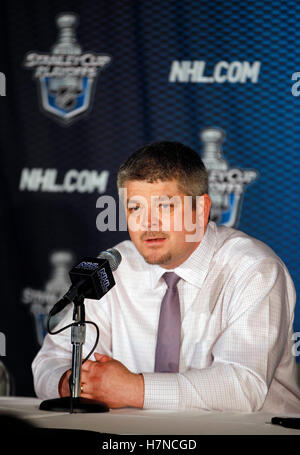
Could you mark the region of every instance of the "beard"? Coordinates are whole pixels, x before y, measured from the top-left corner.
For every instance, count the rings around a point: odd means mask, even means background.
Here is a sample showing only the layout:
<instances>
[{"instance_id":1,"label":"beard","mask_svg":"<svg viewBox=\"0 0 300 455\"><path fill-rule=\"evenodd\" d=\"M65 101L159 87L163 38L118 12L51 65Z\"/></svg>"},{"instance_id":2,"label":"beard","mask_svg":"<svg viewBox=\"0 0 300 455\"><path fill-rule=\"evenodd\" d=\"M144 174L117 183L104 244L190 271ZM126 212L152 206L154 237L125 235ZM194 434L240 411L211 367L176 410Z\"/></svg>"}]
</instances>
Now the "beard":
<instances>
[{"instance_id":1,"label":"beard","mask_svg":"<svg viewBox=\"0 0 300 455\"><path fill-rule=\"evenodd\" d=\"M169 252L164 254L159 257L154 257L156 256L152 254L152 255L143 256L145 261L149 264L155 265L153 264L160 265L167 264L172 258L172 254Z\"/></svg>"},{"instance_id":2,"label":"beard","mask_svg":"<svg viewBox=\"0 0 300 455\"><path fill-rule=\"evenodd\" d=\"M149 264L154 265L154 264L159 265L167 264L172 258L172 254L171 252L167 252L159 256L159 255L154 248L153 252L146 255L144 254L140 251L145 261ZM164 238L168 239L169 238L169 234L165 232L161 231L145 231L141 236L141 241L143 241L147 239L156 238Z\"/></svg>"}]
</instances>

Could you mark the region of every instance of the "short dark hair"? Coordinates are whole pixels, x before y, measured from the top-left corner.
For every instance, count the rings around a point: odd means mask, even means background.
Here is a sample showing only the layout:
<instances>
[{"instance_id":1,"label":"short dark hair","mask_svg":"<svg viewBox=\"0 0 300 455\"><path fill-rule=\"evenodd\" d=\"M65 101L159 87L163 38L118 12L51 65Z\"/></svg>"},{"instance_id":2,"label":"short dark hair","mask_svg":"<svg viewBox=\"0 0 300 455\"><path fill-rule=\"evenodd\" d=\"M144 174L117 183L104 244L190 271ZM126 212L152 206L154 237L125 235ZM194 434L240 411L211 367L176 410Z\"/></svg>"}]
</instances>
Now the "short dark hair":
<instances>
[{"instance_id":1,"label":"short dark hair","mask_svg":"<svg viewBox=\"0 0 300 455\"><path fill-rule=\"evenodd\" d=\"M154 142L144 146L132 154L120 167L117 178L117 184L119 189L124 187L125 182L135 180L144 180L150 183L155 182L159 180L163 181L176 179L180 190L185 194L193 196L193 202L199 196L208 193L208 175L205 167L198 153L189 147L179 142L167 141Z\"/></svg>"}]
</instances>

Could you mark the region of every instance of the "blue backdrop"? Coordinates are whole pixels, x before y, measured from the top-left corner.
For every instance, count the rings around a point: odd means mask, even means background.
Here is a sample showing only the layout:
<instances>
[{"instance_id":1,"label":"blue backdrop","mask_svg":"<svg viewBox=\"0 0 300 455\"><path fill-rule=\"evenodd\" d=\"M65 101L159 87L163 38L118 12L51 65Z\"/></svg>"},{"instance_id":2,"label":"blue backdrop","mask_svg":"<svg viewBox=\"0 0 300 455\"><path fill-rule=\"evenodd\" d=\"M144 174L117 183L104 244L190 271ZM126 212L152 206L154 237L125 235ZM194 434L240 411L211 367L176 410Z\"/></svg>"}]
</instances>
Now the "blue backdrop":
<instances>
[{"instance_id":1,"label":"blue backdrop","mask_svg":"<svg viewBox=\"0 0 300 455\"><path fill-rule=\"evenodd\" d=\"M299 228L299 182L300 102L298 88L299 70L300 4L295 1L127 1L27 1L23 5L14 0L8 0L1 3L0 32L0 71L6 75L6 96L0 99L1 198L3 251L1 255L2 278L5 275L0 330L7 337L6 356L2 358L14 377L18 394L32 394L32 380L29 366L42 341L44 318L54 302L68 285L67 271L76 258L94 254L128 237L126 232L99 232L96 227L97 198L105 193L117 197L115 181L118 168L127 156L144 144L158 140L177 140L189 145L204 156L205 147L217 164L213 176L219 184L214 199L234 200L239 190L240 203L234 226L267 243L285 262L300 293ZM229 171L238 168L242 177L250 170L255 177L246 186L232 177L238 188L229 188ZM207 135L201 140L200 133L212 127L221 128L226 137L222 144L216 135L210 143ZM300 331L300 305L295 312L295 331ZM84 104L84 99L87 109L75 111ZM220 210L218 220L223 222Z\"/></svg>"}]
</instances>

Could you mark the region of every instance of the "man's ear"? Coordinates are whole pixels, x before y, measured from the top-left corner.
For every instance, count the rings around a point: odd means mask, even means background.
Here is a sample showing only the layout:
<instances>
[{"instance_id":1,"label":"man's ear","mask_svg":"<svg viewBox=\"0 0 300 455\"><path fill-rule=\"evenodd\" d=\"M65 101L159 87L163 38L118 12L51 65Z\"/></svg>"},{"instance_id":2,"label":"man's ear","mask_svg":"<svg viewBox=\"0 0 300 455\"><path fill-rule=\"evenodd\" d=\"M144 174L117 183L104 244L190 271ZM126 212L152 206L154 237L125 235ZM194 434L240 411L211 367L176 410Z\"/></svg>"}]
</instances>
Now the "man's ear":
<instances>
[{"instance_id":1,"label":"man's ear","mask_svg":"<svg viewBox=\"0 0 300 455\"><path fill-rule=\"evenodd\" d=\"M209 219L209 215L211 204L211 200L207 193L196 197L196 210L193 210L193 221L196 232L190 235L186 235L186 241L191 242L201 242L206 230Z\"/></svg>"},{"instance_id":2,"label":"man's ear","mask_svg":"<svg viewBox=\"0 0 300 455\"><path fill-rule=\"evenodd\" d=\"M205 228L209 220L209 216L212 202L211 199L208 194L205 194L203 195L204 199L204 212Z\"/></svg>"},{"instance_id":3,"label":"man's ear","mask_svg":"<svg viewBox=\"0 0 300 455\"><path fill-rule=\"evenodd\" d=\"M209 220L209 216L211 205L211 200L208 194L204 193L206 194L197 197L197 203L196 216L198 217L199 225L203 228L205 233L205 231Z\"/></svg>"}]
</instances>

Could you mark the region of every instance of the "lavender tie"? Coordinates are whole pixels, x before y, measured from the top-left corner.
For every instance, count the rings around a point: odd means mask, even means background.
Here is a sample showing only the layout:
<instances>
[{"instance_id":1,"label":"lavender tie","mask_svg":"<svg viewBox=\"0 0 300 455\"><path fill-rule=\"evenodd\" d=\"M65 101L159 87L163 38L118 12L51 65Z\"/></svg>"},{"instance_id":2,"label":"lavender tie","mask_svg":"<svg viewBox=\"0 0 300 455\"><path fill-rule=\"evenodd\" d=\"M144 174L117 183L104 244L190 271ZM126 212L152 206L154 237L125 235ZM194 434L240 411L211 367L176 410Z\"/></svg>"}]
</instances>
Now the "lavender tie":
<instances>
[{"instance_id":1,"label":"lavender tie","mask_svg":"<svg viewBox=\"0 0 300 455\"><path fill-rule=\"evenodd\" d=\"M168 287L161 304L160 315L158 329L155 362L155 372L179 372L179 367L180 341L181 327L180 305L177 284L180 279L180 277L173 272L166 272L163 276Z\"/></svg>"}]
</instances>

